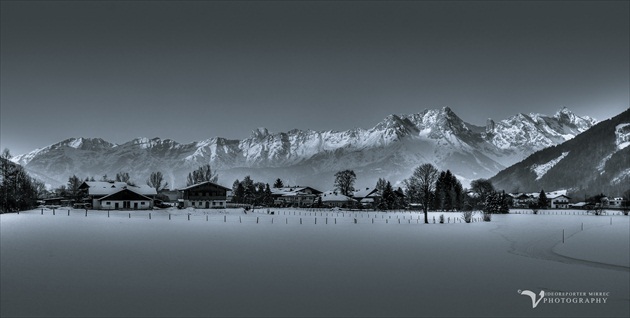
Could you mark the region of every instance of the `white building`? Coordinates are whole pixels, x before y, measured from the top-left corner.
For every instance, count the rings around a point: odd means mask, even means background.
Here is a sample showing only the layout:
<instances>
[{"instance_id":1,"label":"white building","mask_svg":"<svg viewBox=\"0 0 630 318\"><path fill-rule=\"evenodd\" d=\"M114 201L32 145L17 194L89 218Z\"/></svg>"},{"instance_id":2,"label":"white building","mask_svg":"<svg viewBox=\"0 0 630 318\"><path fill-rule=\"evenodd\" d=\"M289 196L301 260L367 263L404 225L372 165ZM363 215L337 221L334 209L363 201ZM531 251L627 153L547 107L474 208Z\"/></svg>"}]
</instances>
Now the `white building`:
<instances>
[{"instance_id":1,"label":"white building","mask_svg":"<svg viewBox=\"0 0 630 318\"><path fill-rule=\"evenodd\" d=\"M153 199L157 193L155 189L145 185L141 185L137 186L128 184L124 182L104 181L87 181L82 183L79 188L91 203L93 209L153 209Z\"/></svg>"},{"instance_id":2,"label":"white building","mask_svg":"<svg viewBox=\"0 0 630 318\"><path fill-rule=\"evenodd\" d=\"M335 191L328 191L320 194L322 205L332 207L342 207L342 208L354 206L356 204L357 200L341 194Z\"/></svg>"}]
</instances>

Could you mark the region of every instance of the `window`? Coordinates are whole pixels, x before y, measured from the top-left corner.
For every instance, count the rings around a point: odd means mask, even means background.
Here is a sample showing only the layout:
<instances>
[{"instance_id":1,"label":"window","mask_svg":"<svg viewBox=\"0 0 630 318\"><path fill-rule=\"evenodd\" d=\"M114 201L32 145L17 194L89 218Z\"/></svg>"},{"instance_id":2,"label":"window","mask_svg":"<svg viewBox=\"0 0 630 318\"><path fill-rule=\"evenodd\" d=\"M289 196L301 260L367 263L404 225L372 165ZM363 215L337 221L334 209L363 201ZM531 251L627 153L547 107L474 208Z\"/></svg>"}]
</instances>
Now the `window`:
<instances>
[{"instance_id":1,"label":"window","mask_svg":"<svg viewBox=\"0 0 630 318\"><path fill-rule=\"evenodd\" d=\"M111 205L111 202L107 201L106 204L107 205Z\"/></svg>"},{"instance_id":2,"label":"window","mask_svg":"<svg viewBox=\"0 0 630 318\"><path fill-rule=\"evenodd\" d=\"M212 205L215 206L216 204L215 200L214 202L213 200Z\"/></svg>"},{"instance_id":3,"label":"window","mask_svg":"<svg viewBox=\"0 0 630 318\"><path fill-rule=\"evenodd\" d=\"M141 205L145 205L146 202L142 201L144 202L141 202Z\"/></svg>"}]
</instances>

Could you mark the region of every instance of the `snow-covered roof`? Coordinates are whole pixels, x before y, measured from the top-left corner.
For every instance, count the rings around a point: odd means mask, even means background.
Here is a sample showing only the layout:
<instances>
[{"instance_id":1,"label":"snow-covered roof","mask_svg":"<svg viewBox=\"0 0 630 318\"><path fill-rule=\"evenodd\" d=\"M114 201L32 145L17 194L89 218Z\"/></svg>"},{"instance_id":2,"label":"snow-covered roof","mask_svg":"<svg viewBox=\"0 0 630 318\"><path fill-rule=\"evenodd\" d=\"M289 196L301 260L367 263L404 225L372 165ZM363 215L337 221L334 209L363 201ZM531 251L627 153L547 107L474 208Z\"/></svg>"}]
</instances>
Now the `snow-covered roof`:
<instances>
[{"instance_id":1,"label":"snow-covered roof","mask_svg":"<svg viewBox=\"0 0 630 318\"><path fill-rule=\"evenodd\" d=\"M313 188L306 186L298 186L296 187L291 187L273 188L271 189L272 195L286 196L307 195L303 191L308 188L312 189L314 193L319 193L319 191Z\"/></svg>"},{"instance_id":2,"label":"snow-covered roof","mask_svg":"<svg viewBox=\"0 0 630 318\"><path fill-rule=\"evenodd\" d=\"M147 197L146 196L139 193L128 188L122 188L115 192L98 199L100 201L116 197L117 196L123 195L126 191L137 194L139 197L147 200L151 200L151 198Z\"/></svg>"},{"instance_id":3,"label":"snow-covered roof","mask_svg":"<svg viewBox=\"0 0 630 318\"><path fill-rule=\"evenodd\" d=\"M333 191L328 191L321 194L321 196L322 202L338 202L340 201L345 202L345 201L349 202L353 202L357 201L357 200Z\"/></svg>"},{"instance_id":4,"label":"snow-covered roof","mask_svg":"<svg viewBox=\"0 0 630 318\"><path fill-rule=\"evenodd\" d=\"M545 193L547 199L553 199L562 196L569 198L567 195L568 190L556 190L558 191L546 192ZM526 193L526 195L532 198L536 198L535 199L539 198L540 194L540 192L535 192L533 193Z\"/></svg>"},{"instance_id":5,"label":"snow-covered roof","mask_svg":"<svg viewBox=\"0 0 630 318\"><path fill-rule=\"evenodd\" d=\"M364 188L354 191L353 196L355 198L359 198L374 197L378 196L376 188L371 188L368 187Z\"/></svg>"},{"instance_id":6,"label":"snow-covered roof","mask_svg":"<svg viewBox=\"0 0 630 318\"><path fill-rule=\"evenodd\" d=\"M203 182L191 185L184 188L177 189L180 191L187 190L206 184L210 184L218 187L223 188L227 190L232 190L230 189L215 183L208 181L204 181L206 182Z\"/></svg>"},{"instance_id":7,"label":"snow-covered roof","mask_svg":"<svg viewBox=\"0 0 630 318\"><path fill-rule=\"evenodd\" d=\"M88 195L109 195L117 192L121 190L126 188L139 194L144 195L156 195L157 193L155 189L146 185L139 185L131 186L124 182L118 182L96 181L87 181L83 182L88 186Z\"/></svg>"}]
</instances>

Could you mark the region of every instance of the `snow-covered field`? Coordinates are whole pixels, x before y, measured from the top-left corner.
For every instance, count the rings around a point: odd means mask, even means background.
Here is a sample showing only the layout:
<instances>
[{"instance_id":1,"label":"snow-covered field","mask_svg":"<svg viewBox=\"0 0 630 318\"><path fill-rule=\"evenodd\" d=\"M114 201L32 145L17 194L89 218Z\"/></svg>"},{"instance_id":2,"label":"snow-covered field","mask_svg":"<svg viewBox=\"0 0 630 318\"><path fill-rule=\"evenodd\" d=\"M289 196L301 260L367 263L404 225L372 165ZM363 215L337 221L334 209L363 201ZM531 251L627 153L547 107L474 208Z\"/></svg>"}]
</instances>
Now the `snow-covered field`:
<instances>
[{"instance_id":1,"label":"snow-covered field","mask_svg":"<svg viewBox=\"0 0 630 318\"><path fill-rule=\"evenodd\" d=\"M50 209L0 215L0 316L389 316L628 316L630 312L630 217L616 214L603 216L583 215L581 211L548 211L541 215L524 214L494 215L491 222L459 223L460 213L444 213L447 224L433 224L433 216L438 222L440 213L430 213L430 224L422 224L422 213L344 212L273 209L274 215L267 214L267 209L245 214L240 210L159 210L136 212L108 212L76 210L59 209L53 215ZM547 296L533 309L531 298L518 294L518 290L554 292L603 292L600 303L551 303L552 296Z\"/></svg>"}]
</instances>

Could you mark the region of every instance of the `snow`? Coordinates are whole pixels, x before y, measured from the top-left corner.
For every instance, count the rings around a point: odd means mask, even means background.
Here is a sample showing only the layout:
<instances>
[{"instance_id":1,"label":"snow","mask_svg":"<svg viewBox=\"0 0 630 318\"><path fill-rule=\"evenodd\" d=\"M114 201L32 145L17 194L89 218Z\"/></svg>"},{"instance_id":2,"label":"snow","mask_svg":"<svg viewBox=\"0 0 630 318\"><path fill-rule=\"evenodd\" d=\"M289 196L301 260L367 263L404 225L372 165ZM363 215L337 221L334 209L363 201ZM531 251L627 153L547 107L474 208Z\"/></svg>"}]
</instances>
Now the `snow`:
<instances>
[{"instance_id":1,"label":"snow","mask_svg":"<svg viewBox=\"0 0 630 318\"><path fill-rule=\"evenodd\" d=\"M187 210L154 210L150 220L147 212L111 212L110 219L104 211L90 211L87 218L82 210L58 210L55 216L50 210L0 215L0 315L5 316L391 316L574 316L629 316L629 265L614 255L628 253L629 216L560 215L577 211L556 211L557 215L510 214L493 216L492 222L452 223L453 218L461 217L460 213L444 213L449 224L416 224L421 213L348 212L318 211L273 209L274 216L263 210L244 215L241 210ZM533 310L530 300L516 292L525 289L536 291L598 291L611 293L606 304L578 305L541 303ZM605 250L594 254L579 247L594 237L602 242L587 246ZM566 230L565 246L560 246L562 229ZM430 213L429 219L437 218L441 213Z\"/></svg>"},{"instance_id":2,"label":"snow","mask_svg":"<svg viewBox=\"0 0 630 318\"><path fill-rule=\"evenodd\" d=\"M76 149L80 147L83 143L83 139L81 138L77 138L73 140L68 144L68 146Z\"/></svg>"},{"instance_id":3,"label":"snow","mask_svg":"<svg viewBox=\"0 0 630 318\"><path fill-rule=\"evenodd\" d=\"M620 124L616 126L615 132L616 138L617 150L621 150L625 148L630 145L630 123L623 123L625 124Z\"/></svg>"},{"instance_id":4,"label":"snow","mask_svg":"<svg viewBox=\"0 0 630 318\"><path fill-rule=\"evenodd\" d=\"M553 249L554 252L567 257L594 262L600 262L605 259L607 263L619 266L628 266L630 263L630 253L621 251L630 251L628 236L628 224L625 222L615 223L611 224L603 224L596 226L586 228L568 236L565 244L556 245Z\"/></svg>"},{"instance_id":5,"label":"snow","mask_svg":"<svg viewBox=\"0 0 630 318\"><path fill-rule=\"evenodd\" d=\"M628 168L621 171L611 180L611 184L613 185L618 184L625 180L626 179L630 179L630 168Z\"/></svg>"},{"instance_id":6,"label":"snow","mask_svg":"<svg viewBox=\"0 0 630 318\"><path fill-rule=\"evenodd\" d=\"M537 176L536 180L538 180L542 178L545 174L559 162L569 154L569 152L563 152L562 155L544 164L538 165L536 164L532 165L531 169L535 172Z\"/></svg>"}]
</instances>

